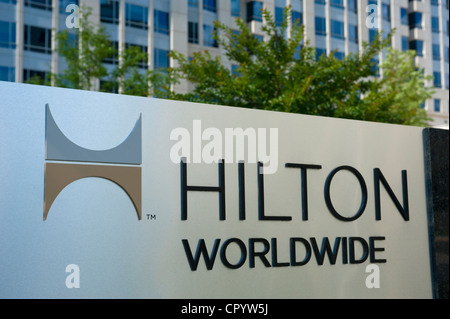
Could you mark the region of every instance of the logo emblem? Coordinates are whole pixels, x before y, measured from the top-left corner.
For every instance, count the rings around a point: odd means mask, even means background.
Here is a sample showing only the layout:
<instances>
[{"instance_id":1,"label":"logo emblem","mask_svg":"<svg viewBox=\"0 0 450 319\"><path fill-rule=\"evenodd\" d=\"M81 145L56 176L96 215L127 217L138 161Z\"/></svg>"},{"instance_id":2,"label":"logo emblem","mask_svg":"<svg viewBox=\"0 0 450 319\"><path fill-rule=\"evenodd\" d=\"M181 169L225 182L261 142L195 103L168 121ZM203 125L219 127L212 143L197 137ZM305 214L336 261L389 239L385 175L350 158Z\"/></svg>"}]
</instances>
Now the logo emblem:
<instances>
[{"instance_id":1,"label":"logo emblem","mask_svg":"<svg viewBox=\"0 0 450 319\"><path fill-rule=\"evenodd\" d=\"M64 135L57 125L50 111L49 105L46 103L46 122L45 126L46 146L46 158L44 177L44 200L43 219L46 220L51 206L58 195L66 186L75 181L87 177L95 177L107 179L115 183L123 189L129 197L135 208L140 221L142 217L141 167L136 165L142 164L142 139L141 135L142 127L141 114L130 134L122 143L115 147L107 150L92 150L81 147L70 140ZM82 163L59 163L61 162L80 162ZM96 164L86 164L82 162L95 163ZM100 165L97 163L107 164L109 165Z\"/></svg>"}]
</instances>

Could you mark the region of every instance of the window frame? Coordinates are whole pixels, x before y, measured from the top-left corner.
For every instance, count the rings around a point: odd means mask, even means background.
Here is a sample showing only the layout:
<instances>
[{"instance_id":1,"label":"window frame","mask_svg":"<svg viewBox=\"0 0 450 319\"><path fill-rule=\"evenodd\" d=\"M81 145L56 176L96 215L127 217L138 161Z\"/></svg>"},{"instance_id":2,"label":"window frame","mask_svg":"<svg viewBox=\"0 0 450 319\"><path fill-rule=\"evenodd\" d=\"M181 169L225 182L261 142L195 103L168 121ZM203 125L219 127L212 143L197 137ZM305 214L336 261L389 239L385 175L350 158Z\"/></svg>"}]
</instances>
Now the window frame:
<instances>
[{"instance_id":1,"label":"window frame","mask_svg":"<svg viewBox=\"0 0 450 319\"><path fill-rule=\"evenodd\" d=\"M188 21L188 43L195 44L199 44L199 31L198 22L196 22Z\"/></svg>"},{"instance_id":2,"label":"window frame","mask_svg":"<svg viewBox=\"0 0 450 319\"><path fill-rule=\"evenodd\" d=\"M316 16L315 19L315 35L324 36L328 35L327 34L326 29L326 18ZM319 30L318 26L322 27ZM320 22L319 24L317 23Z\"/></svg>"},{"instance_id":3,"label":"window frame","mask_svg":"<svg viewBox=\"0 0 450 319\"><path fill-rule=\"evenodd\" d=\"M134 28L148 30L148 7L136 5L134 4L126 3L125 8L125 25ZM140 21L133 19L132 9L134 8L138 8L142 10L141 13L141 17Z\"/></svg>"},{"instance_id":4,"label":"window frame","mask_svg":"<svg viewBox=\"0 0 450 319\"><path fill-rule=\"evenodd\" d=\"M119 23L119 1L117 0L101 0L100 3L100 20L102 23L117 24ZM105 15L106 13L110 14L107 10L111 9L111 17Z\"/></svg>"},{"instance_id":5,"label":"window frame","mask_svg":"<svg viewBox=\"0 0 450 319\"><path fill-rule=\"evenodd\" d=\"M170 67L170 62L169 51L164 49L162 49L155 47L153 51L154 55L153 63L153 67L155 70L158 69L165 69L169 67ZM166 56L164 66L161 65L161 60L162 54L163 54Z\"/></svg>"},{"instance_id":6,"label":"window frame","mask_svg":"<svg viewBox=\"0 0 450 319\"><path fill-rule=\"evenodd\" d=\"M203 24L203 45L206 46L216 48L218 48L218 42L213 37L213 32L217 32L217 28L214 27L214 26L206 24Z\"/></svg>"},{"instance_id":7,"label":"window frame","mask_svg":"<svg viewBox=\"0 0 450 319\"><path fill-rule=\"evenodd\" d=\"M345 26L344 22L338 20L330 19L330 27L331 37L337 39L345 40ZM337 30L336 28L337 26Z\"/></svg>"},{"instance_id":8,"label":"window frame","mask_svg":"<svg viewBox=\"0 0 450 319\"><path fill-rule=\"evenodd\" d=\"M45 0L41 1L35 0L24 0L24 5L25 7L29 7L41 10L50 11L51 13L52 9L52 1L58 1L56 0Z\"/></svg>"},{"instance_id":9,"label":"window frame","mask_svg":"<svg viewBox=\"0 0 450 319\"><path fill-rule=\"evenodd\" d=\"M154 28L154 32L156 32L162 34L169 35L170 33L170 17L169 13L161 10L156 10L155 8L154 13L154 24L153 22Z\"/></svg>"},{"instance_id":10,"label":"window frame","mask_svg":"<svg viewBox=\"0 0 450 319\"><path fill-rule=\"evenodd\" d=\"M2 33L6 35L5 40L5 41L0 40L0 48L6 48L15 49L16 47L16 24L15 22L5 21L0 21L0 25L2 22L6 28L5 32Z\"/></svg>"},{"instance_id":11,"label":"window frame","mask_svg":"<svg viewBox=\"0 0 450 319\"><path fill-rule=\"evenodd\" d=\"M26 51L41 53L48 54L52 54L51 39L51 29L44 28L31 25L24 25L24 40L23 49ZM32 41L38 34L33 34L33 30L42 32L44 37L44 45L33 44Z\"/></svg>"},{"instance_id":12,"label":"window frame","mask_svg":"<svg viewBox=\"0 0 450 319\"><path fill-rule=\"evenodd\" d=\"M247 9L247 22L257 21L258 22L262 22L263 20L262 15L262 11L261 11L264 7L263 3L260 1L251 1L249 2L248 2L246 7Z\"/></svg>"},{"instance_id":13,"label":"window frame","mask_svg":"<svg viewBox=\"0 0 450 319\"><path fill-rule=\"evenodd\" d=\"M417 56L422 57L423 57L423 42L424 41L415 39L410 41L409 42L409 49L417 51L416 52ZM417 45L420 44L420 46Z\"/></svg>"}]
</instances>

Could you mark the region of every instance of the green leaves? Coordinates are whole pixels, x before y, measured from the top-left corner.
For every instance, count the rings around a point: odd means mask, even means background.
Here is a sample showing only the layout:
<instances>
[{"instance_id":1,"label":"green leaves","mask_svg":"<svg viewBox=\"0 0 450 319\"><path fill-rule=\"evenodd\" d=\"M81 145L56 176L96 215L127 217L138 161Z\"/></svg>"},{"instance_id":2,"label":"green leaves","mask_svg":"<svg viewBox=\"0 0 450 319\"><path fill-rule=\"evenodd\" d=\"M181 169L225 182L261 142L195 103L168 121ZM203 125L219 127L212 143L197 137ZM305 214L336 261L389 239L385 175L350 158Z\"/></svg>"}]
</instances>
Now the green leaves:
<instances>
[{"instance_id":1,"label":"green leaves","mask_svg":"<svg viewBox=\"0 0 450 319\"><path fill-rule=\"evenodd\" d=\"M171 91L172 86L178 82L176 75L168 70L147 70L148 53L142 51L141 47L131 45L120 50L113 46L108 34L103 26L94 25L90 22L91 8L84 6L80 12L80 28L75 30L75 34L65 30L57 34L58 47L57 51L65 59L67 66L61 75L52 75L54 85L87 90L98 89L109 92L118 92L124 94L143 96L153 96L163 98L176 97ZM106 59L113 58L118 62L111 68L107 69L104 64ZM98 82L101 82L100 88L97 87Z\"/></svg>"},{"instance_id":2,"label":"green leaves","mask_svg":"<svg viewBox=\"0 0 450 319\"><path fill-rule=\"evenodd\" d=\"M79 28L74 36L66 30L58 34L58 53L65 58L67 67L61 75L51 74L50 79L33 79L34 83L58 85L87 90L97 89L96 84L101 80L101 90L114 91L124 94L155 97L269 110L401 124L426 126L430 120L420 106L432 93L431 88L425 85L429 78L423 75L423 71L416 69L414 51L402 52L390 48L391 34L383 38L380 32L370 44L363 43L361 52L350 54L341 59L333 52L316 58L316 50L306 41L304 28L296 21L292 21L292 11L288 6L284 12L283 21L276 23L270 12L263 9L262 38L253 34L245 21L237 18L235 24L239 30L234 30L219 21L215 23L216 31L214 37L220 48L214 55L207 51L194 53L190 59L174 50L170 55L176 67L167 69L147 70L148 55L141 47L133 46L118 49L113 46L105 29L91 24L88 18L91 13L90 8L83 8ZM173 87L184 79L194 86L189 93L176 93ZM104 61L113 57L118 60L117 64L108 70L104 65ZM374 62L383 56L382 65L377 66L383 77L378 77Z\"/></svg>"},{"instance_id":3,"label":"green leaves","mask_svg":"<svg viewBox=\"0 0 450 319\"><path fill-rule=\"evenodd\" d=\"M92 25L89 19L91 12L91 8L83 8L79 23L80 28L75 31L74 37L67 29L57 34L56 37L58 44L58 53L65 58L67 65L65 72L60 76L57 77L57 86L67 86L72 88L89 90L93 88L95 79L99 79L107 75L107 71L105 67L102 63L105 59L114 55L115 50L110 44L110 40L104 27L96 26Z\"/></svg>"},{"instance_id":4,"label":"green leaves","mask_svg":"<svg viewBox=\"0 0 450 319\"><path fill-rule=\"evenodd\" d=\"M430 95L430 88L424 86L424 77L415 68L413 57L389 48L392 34L383 40L381 33L370 44L364 43L362 52L350 54L341 60L335 57L334 52L316 59L316 52L304 38L304 29L296 23L291 23L291 9L286 7L283 22L276 24L270 12L263 10L264 22L261 29L264 33L264 42L254 36L245 22L240 19L235 20L240 31L236 31L221 23L216 23L217 32L216 38L225 55L225 60L218 57L213 58L209 52L197 52L190 61L179 53L173 52L172 56L179 66L174 69L178 76L196 85L192 91L176 98L199 102L325 116L341 117L353 119L415 125L426 125L428 120L419 106ZM382 67L383 78L377 78L373 61L385 50L386 54ZM233 66L234 74L230 71L229 64ZM393 67L401 67L401 73ZM396 62L399 58L403 63Z\"/></svg>"}]
</instances>

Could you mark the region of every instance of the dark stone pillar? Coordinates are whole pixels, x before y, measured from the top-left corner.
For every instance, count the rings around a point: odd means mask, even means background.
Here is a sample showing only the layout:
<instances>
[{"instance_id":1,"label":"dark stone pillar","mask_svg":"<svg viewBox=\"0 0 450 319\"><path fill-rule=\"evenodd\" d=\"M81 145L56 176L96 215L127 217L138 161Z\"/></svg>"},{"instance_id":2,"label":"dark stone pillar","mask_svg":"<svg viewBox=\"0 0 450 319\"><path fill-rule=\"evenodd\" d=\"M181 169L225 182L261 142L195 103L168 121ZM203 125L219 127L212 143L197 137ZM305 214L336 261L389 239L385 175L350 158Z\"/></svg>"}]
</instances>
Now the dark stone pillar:
<instances>
[{"instance_id":1,"label":"dark stone pillar","mask_svg":"<svg viewBox=\"0 0 450 319\"><path fill-rule=\"evenodd\" d=\"M434 298L445 299L449 299L449 131L440 129L426 128L423 133L424 142L425 172L427 199L427 205L429 226L433 289Z\"/></svg>"}]
</instances>

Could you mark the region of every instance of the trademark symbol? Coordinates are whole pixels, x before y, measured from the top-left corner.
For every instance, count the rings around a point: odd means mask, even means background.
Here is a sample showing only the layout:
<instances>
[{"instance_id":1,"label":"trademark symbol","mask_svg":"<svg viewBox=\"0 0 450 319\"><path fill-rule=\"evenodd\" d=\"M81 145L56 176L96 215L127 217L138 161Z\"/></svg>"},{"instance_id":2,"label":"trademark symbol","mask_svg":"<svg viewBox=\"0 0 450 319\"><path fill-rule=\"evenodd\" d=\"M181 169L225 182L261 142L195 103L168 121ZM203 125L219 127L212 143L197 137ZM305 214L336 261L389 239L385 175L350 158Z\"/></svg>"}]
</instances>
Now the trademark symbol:
<instances>
[{"instance_id":1,"label":"trademark symbol","mask_svg":"<svg viewBox=\"0 0 450 319\"><path fill-rule=\"evenodd\" d=\"M156 214L146 214L147 218L147 220L156 220Z\"/></svg>"}]
</instances>

